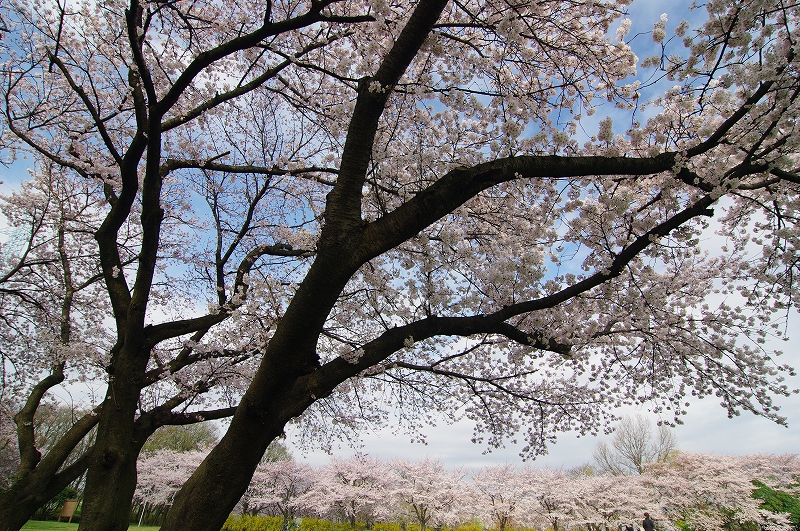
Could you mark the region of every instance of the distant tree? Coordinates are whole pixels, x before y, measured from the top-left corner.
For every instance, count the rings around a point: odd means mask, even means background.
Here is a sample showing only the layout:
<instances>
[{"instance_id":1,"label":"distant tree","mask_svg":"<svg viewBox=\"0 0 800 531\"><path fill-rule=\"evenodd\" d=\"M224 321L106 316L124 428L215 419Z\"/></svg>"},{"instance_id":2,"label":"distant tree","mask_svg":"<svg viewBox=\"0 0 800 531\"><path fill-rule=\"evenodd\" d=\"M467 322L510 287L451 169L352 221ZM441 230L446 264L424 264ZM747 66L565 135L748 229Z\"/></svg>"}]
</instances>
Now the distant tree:
<instances>
[{"instance_id":1,"label":"distant tree","mask_svg":"<svg viewBox=\"0 0 800 531\"><path fill-rule=\"evenodd\" d=\"M674 433L665 425L658 425L654 433L651 421L645 416L638 414L632 417L627 415L615 426L613 438L610 445L602 441L597 444L593 454L598 470L615 475L640 474L644 472L646 466L650 463L665 461L676 448L676 439Z\"/></svg>"},{"instance_id":2,"label":"distant tree","mask_svg":"<svg viewBox=\"0 0 800 531\"><path fill-rule=\"evenodd\" d=\"M392 486L390 495L402 508L410 512L419 525L420 531L424 531L430 522L440 525L453 522L455 506L460 503L466 487L461 481L464 475L458 471L447 471L440 460L427 457L419 461L394 460L390 465L396 475L396 479Z\"/></svg>"},{"instance_id":3,"label":"distant tree","mask_svg":"<svg viewBox=\"0 0 800 531\"><path fill-rule=\"evenodd\" d=\"M262 463L288 461L293 460L292 454L286 446L278 439L274 439L269 445L261 461Z\"/></svg>"},{"instance_id":4,"label":"distant tree","mask_svg":"<svg viewBox=\"0 0 800 531\"><path fill-rule=\"evenodd\" d=\"M293 519L301 505L300 498L311 489L317 477L317 473L309 466L290 459L277 459L273 461L263 462L259 465L248 489L243 497L243 513L257 514L263 511L276 516L281 516L286 523Z\"/></svg>"},{"instance_id":5,"label":"distant tree","mask_svg":"<svg viewBox=\"0 0 800 531\"><path fill-rule=\"evenodd\" d=\"M566 473L572 477L593 476L603 472L600 472L594 464L590 463L584 463L566 470Z\"/></svg>"},{"instance_id":6,"label":"distant tree","mask_svg":"<svg viewBox=\"0 0 800 531\"><path fill-rule=\"evenodd\" d=\"M194 424L171 426L163 426L157 429L147 440L142 449L143 453L159 450L171 450L177 452L181 452L201 450L218 442L219 432L216 426L210 422L203 422Z\"/></svg>"},{"instance_id":7,"label":"distant tree","mask_svg":"<svg viewBox=\"0 0 800 531\"><path fill-rule=\"evenodd\" d=\"M209 450L197 451L177 451L169 449L161 449L142 455L137 464L138 479L134 499L141 505L152 509L156 507L166 508L172 502L175 494L188 477L192 474L207 454Z\"/></svg>"},{"instance_id":8,"label":"distant tree","mask_svg":"<svg viewBox=\"0 0 800 531\"><path fill-rule=\"evenodd\" d=\"M584 492L578 488L582 483L561 470L544 469L540 470L529 467L521 472L525 481L529 486L528 495L531 501L526 505L527 511L525 524L539 528L551 529L557 531L570 528L576 519L576 506Z\"/></svg>"},{"instance_id":9,"label":"distant tree","mask_svg":"<svg viewBox=\"0 0 800 531\"><path fill-rule=\"evenodd\" d=\"M330 463L317 470L315 483L298 502L305 508L320 514L340 518L350 523L351 528L356 529L357 521L364 521L368 527L379 517L391 514L390 505L387 501L390 486L394 480L393 474L387 464L377 459L362 455L357 455L346 459L333 458Z\"/></svg>"},{"instance_id":10,"label":"distant tree","mask_svg":"<svg viewBox=\"0 0 800 531\"><path fill-rule=\"evenodd\" d=\"M511 465L507 463L502 465L490 466L482 469L472 475L472 485L475 491L474 505L482 520L496 525L499 531L503 531L521 516L529 513L534 502L533 490L534 486L526 475Z\"/></svg>"},{"instance_id":11,"label":"distant tree","mask_svg":"<svg viewBox=\"0 0 800 531\"><path fill-rule=\"evenodd\" d=\"M619 528L621 524L630 525L640 520L644 510L657 515L659 508L658 500L643 484L637 475L623 478L607 474L576 476L569 490L572 494L570 520L575 526L593 531L600 531Z\"/></svg>"}]
</instances>

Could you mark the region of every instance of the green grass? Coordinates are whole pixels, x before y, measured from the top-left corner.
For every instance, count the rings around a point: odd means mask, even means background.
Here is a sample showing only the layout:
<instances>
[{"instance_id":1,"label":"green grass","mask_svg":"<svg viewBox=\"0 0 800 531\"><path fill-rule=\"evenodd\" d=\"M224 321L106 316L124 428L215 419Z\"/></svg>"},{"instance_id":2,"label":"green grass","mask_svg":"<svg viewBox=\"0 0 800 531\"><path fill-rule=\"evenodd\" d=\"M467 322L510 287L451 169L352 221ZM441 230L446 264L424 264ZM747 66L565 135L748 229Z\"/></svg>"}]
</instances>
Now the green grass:
<instances>
[{"instance_id":1,"label":"green grass","mask_svg":"<svg viewBox=\"0 0 800 531\"><path fill-rule=\"evenodd\" d=\"M78 528L78 523L72 523L49 521L39 521L31 520L22 527L22 530L51 531L74 531ZM161 528L153 526L146 526L138 527L133 525L128 528L132 531L157 531Z\"/></svg>"}]
</instances>

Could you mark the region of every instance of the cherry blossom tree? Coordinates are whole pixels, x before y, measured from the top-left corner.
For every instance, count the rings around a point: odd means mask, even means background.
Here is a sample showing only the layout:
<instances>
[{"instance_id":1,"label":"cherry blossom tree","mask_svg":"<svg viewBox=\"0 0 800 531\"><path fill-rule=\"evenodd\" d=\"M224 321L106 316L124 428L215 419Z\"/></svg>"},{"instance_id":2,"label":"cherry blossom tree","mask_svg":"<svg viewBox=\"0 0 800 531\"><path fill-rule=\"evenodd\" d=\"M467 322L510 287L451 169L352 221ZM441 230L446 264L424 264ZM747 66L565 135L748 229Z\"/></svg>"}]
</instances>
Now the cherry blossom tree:
<instances>
[{"instance_id":1,"label":"cherry blossom tree","mask_svg":"<svg viewBox=\"0 0 800 531\"><path fill-rule=\"evenodd\" d=\"M330 463L318 470L312 487L296 501L299 505L318 514L341 518L349 523L354 531L358 521L364 521L369 529L378 517L390 515L391 507L387 500L394 477L387 465L377 459L362 455L356 455L347 459L333 458Z\"/></svg>"},{"instance_id":2,"label":"cherry blossom tree","mask_svg":"<svg viewBox=\"0 0 800 531\"><path fill-rule=\"evenodd\" d=\"M686 396L718 396L730 416L746 410L783 422L771 398L790 392L782 378L789 372L763 344L796 305L797 107L797 6L758 0L742 6L715 0L706 3L708 20L693 31L682 22L675 30L679 42L666 39L668 16L654 23L655 54L639 61L626 40L630 28L624 0L517 3L508 0L399 2L383 0L113 1L95 4L8 0L1 6L4 141L12 150L28 150L103 190L103 216L93 233L103 284L102 299L112 314L96 443L90 458L81 529L123 530L135 487L137 454L152 428L236 407L229 429L177 494L163 529L217 530L245 491L267 445L295 421L314 435L388 419L387 402L412 432L438 412L463 414L476 422L475 440L495 448L508 439L524 439L524 455L541 454L563 429L593 434L607 426L620 404L645 404L680 421ZM717 230L726 238L720 253L705 253L699 244ZM592 138L580 136L597 112L606 116ZM661 95L646 80L660 77L671 84ZM124 247L129 229L137 235L135 247Z\"/></svg>"},{"instance_id":3,"label":"cherry blossom tree","mask_svg":"<svg viewBox=\"0 0 800 531\"><path fill-rule=\"evenodd\" d=\"M529 484L527 496L529 500L526 513L527 525L557 530L571 528L573 523L577 521L576 508L580 502L579 498L583 493L578 490L579 481L560 470L527 468L522 472L524 483Z\"/></svg>"},{"instance_id":4,"label":"cherry blossom tree","mask_svg":"<svg viewBox=\"0 0 800 531\"><path fill-rule=\"evenodd\" d=\"M636 477L620 477L607 474L573 477L574 484L571 490L573 494L573 511L571 521L592 531L598 531L617 528L621 525L633 525L641 519L641 515L648 510L654 516L660 514L660 500Z\"/></svg>"},{"instance_id":5,"label":"cherry blossom tree","mask_svg":"<svg viewBox=\"0 0 800 531\"><path fill-rule=\"evenodd\" d=\"M397 459L390 464L396 476L391 495L400 505L411 513L419 525L420 531L424 531L431 521L440 526L451 524L457 519L455 510L459 504L463 502L462 498L467 490L463 481L463 474L459 471L446 470L440 460L427 457L421 461L413 462Z\"/></svg>"},{"instance_id":6,"label":"cherry blossom tree","mask_svg":"<svg viewBox=\"0 0 800 531\"><path fill-rule=\"evenodd\" d=\"M531 509L534 503L534 492L535 484L529 481L529 475L525 473L508 464L485 467L472 475L472 483L477 499L475 504L478 508L482 521L494 523L500 531L504 531L507 527L520 520L523 516L531 513Z\"/></svg>"},{"instance_id":7,"label":"cherry blossom tree","mask_svg":"<svg viewBox=\"0 0 800 531\"><path fill-rule=\"evenodd\" d=\"M208 452L207 450L178 451L167 449L160 449L155 451L143 453L137 464L138 474L138 481L134 497L137 503L143 506L142 517L148 508L149 510L163 510L171 504L175 494L196 468Z\"/></svg>"},{"instance_id":8,"label":"cherry blossom tree","mask_svg":"<svg viewBox=\"0 0 800 531\"><path fill-rule=\"evenodd\" d=\"M86 472L91 441L90 434L98 419L97 412L90 409L79 414L80 407L60 405L46 397L50 390L66 381L88 383L99 373L99 363L111 344L103 322L107 315L99 265L95 257L92 233L100 218L97 203L102 200L97 183L68 177L58 165L47 164L33 172L33 178L24 184L19 192L0 198L0 208L8 224L9 238L3 247L0 282L0 370L3 374L0 391L3 401L3 415L14 420L14 436L3 442L15 451L10 458L16 466L0 490L0 522L19 527L42 505ZM67 363L75 363L83 368L68 379Z\"/></svg>"},{"instance_id":9,"label":"cherry blossom tree","mask_svg":"<svg viewBox=\"0 0 800 531\"><path fill-rule=\"evenodd\" d=\"M251 511L253 515L261 511L267 511L275 515L282 516L286 524L295 517L300 498L310 490L315 482L316 474L310 466L291 460L268 461L260 464L257 468L250 485L243 499L246 503L246 511Z\"/></svg>"},{"instance_id":10,"label":"cherry blossom tree","mask_svg":"<svg viewBox=\"0 0 800 531\"><path fill-rule=\"evenodd\" d=\"M510 525L555 529L579 529L602 530L638 523L646 510L669 529L680 523L692 529L731 529L733 525L761 525L766 528L787 531L793 525L787 515L762 506L763 499L755 494L759 485L767 485L758 479L763 477L773 491L791 491L797 489L798 463L795 455L774 456L770 455L738 456L675 453L668 461L651 464L641 475L579 474L550 469L520 468L509 465L486 467L475 472L461 488L467 494L459 498L454 512L471 515L499 528Z\"/></svg>"}]
</instances>

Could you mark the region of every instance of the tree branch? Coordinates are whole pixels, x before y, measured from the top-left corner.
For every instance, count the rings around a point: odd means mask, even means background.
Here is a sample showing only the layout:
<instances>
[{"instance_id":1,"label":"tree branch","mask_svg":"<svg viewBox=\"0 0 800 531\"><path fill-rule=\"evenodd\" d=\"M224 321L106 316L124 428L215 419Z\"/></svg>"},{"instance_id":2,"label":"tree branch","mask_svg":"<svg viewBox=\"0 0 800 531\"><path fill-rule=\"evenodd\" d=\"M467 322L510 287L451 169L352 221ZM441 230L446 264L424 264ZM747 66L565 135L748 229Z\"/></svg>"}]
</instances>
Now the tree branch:
<instances>
[{"instance_id":1,"label":"tree branch","mask_svg":"<svg viewBox=\"0 0 800 531\"><path fill-rule=\"evenodd\" d=\"M336 244L335 240L344 236L333 229L359 226L361 219L361 192L371 156L379 119L395 85L406 71L447 4L447 0L420 0L394 45L383 60L374 76L362 79L359 85L357 101L351 118L341 159L339 179L329 195L325 213L327 230L323 230L320 247Z\"/></svg>"},{"instance_id":2,"label":"tree branch","mask_svg":"<svg viewBox=\"0 0 800 531\"><path fill-rule=\"evenodd\" d=\"M220 307L219 312L195 318L172 321L145 327L146 343L151 348L162 341L206 329L227 319L232 311L244 302L248 286L244 280L257 259L263 256L306 257L313 255L313 251L300 249L296 250L285 244L277 244L275 245L261 245L252 250L242 261L237 270L236 278L233 289L233 296L228 304Z\"/></svg>"},{"instance_id":3,"label":"tree branch","mask_svg":"<svg viewBox=\"0 0 800 531\"><path fill-rule=\"evenodd\" d=\"M63 361L53 367L50 374L35 385L28 397L24 406L14 417L17 435L20 460L18 475L23 475L33 470L40 463L41 453L36 449L34 426L34 417L43 397L49 389L63 382L65 377L64 373L65 363Z\"/></svg>"},{"instance_id":4,"label":"tree branch","mask_svg":"<svg viewBox=\"0 0 800 531\"><path fill-rule=\"evenodd\" d=\"M327 396L339 383L381 362L397 351L405 347L408 340L415 342L437 336L468 336L481 333L499 334L536 348L550 350L565 355L569 352L569 345L544 340L542 335L534 334L528 335L504 321L516 316L554 307L594 288L620 275L626 265L636 258L644 249L694 217L708 214L708 208L715 200L711 195L707 195L640 236L620 252L606 268L582 280L555 293L541 298L507 306L491 314L460 317L446 317L432 316L388 330L362 347L363 354L352 363L341 358L337 358L327 363L319 370L301 379L308 378L301 384L317 389L316 396Z\"/></svg>"},{"instance_id":5,"label":"tree branch","mask_svg":"<svg viewBox=\"0 0 800 531\"><path fill-rule=\"evenodd\" d=\"M337 168L312 166L303 168L287 169L275 166L269 167L265 166L251 165L224 164L208 161L197 161L189 160L167 159L163 165L163 171L167 172L178 169L189 169L193 168L211 171L215 171L233 174L251 174L275 176L282 176L289 175L302 177L329 186L335 186L335 180L327 180L318 176L306 175L313 173L323 173L338 174L339 170Z\"/></svg>"}]
</instances>

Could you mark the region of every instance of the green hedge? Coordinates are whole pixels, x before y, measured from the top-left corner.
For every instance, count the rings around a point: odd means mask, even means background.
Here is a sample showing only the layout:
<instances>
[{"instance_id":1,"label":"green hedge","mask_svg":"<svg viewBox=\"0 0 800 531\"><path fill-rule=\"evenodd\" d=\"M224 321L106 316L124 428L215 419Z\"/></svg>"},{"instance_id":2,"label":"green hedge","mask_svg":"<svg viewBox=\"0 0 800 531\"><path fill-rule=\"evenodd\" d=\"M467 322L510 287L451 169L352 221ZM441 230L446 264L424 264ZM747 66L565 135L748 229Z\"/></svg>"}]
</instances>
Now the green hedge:
<instances>
[{"instance_id":1,"label":"green hedge","mask_svg":"<svg viewBox=\"0 0 800 531\"><path fill-rule=\"evenodd\" d=\"M310 518L303 518L298 531L351 531L350 523L343 522L337 523L329 520ZM358 522L357 527L363 529L364 527L363 523Z\"/></svg>"},{"instance_id":2,"label":"green hedge","mask_svg":"<svg viewBox=\"0 0 800 531\"><path fill-rule=\"evenodd\" d=\"M230 515L223 526L222 531L282 531L283 523L283 518L270 516ZM312 518L302 518L299 528L295 528L293 524L289 527L293 531L352 531L349 524L345 522L338 523L328 520ZM380 522L374 524L371 531L419 531L419 526L415 524L409 524L404 527L400 523ZM480 525L474 523L454 528L443 527L440 531L484 531ZM507 531L536 531L528 529L517 529L507 528ZM363 530L366 526L360 521L356 528ZM428 527L425 531L433 531L434 528Z\"/></svg>"},{"instance_id":3,"label":"green hedge","mask_svg":"<svg viewBox=\"0 0 800 531\"><path fill-rule=\"evenodd\" d=\"M222 531L281 531L283 526L283 517L267 516L230 515L223 526ZM303 518L299 528L293 528L297 531L351 531L349 523L337 523L326 520L311 518Z\"/></svg>"},{"instance_id":4,"label":"green hedge","mask_svg":"<svg viewBox=\"0 0 800 531\"><path fill-rule=\"evenodd\" d=\"M267 516L254 516L244 515L238 516L230 515L223 526L221 531L280 531L283 523L283 518Z\"/></svg>"}]
</instances>

